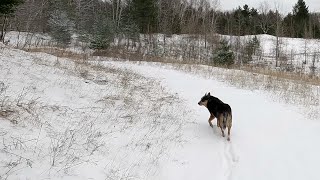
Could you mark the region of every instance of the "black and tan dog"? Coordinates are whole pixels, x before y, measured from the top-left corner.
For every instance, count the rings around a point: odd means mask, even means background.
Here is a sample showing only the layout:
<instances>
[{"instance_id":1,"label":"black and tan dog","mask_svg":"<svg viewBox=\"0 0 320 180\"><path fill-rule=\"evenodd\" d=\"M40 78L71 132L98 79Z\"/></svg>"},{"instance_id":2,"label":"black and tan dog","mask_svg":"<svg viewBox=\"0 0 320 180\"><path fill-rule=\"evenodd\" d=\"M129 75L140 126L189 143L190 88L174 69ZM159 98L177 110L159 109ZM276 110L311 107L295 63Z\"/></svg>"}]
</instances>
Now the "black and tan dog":
<instances>
[{"instance_id":1,"label":"black and tan dog","mask_svg":"<svg viewBox=\"0 0 320 180\"><path fill-rule=\"evenodd\" d=\"M232 123L232 116L231 107L227 104L223 103L221 100L216 97L210 95L210 91L209 93L204 95L198 103L201 106L205 106L209 110L210 114L209 120L208 121L210 126L213 127L213 125L211 121L215 118L217 118L217 126L220 127L222 134L223 138L225 136L224 133L225 128L226 129L227 126L228 130L228 139L226 140L230 141L230 134Z\"/></svg>"}]
</instances>

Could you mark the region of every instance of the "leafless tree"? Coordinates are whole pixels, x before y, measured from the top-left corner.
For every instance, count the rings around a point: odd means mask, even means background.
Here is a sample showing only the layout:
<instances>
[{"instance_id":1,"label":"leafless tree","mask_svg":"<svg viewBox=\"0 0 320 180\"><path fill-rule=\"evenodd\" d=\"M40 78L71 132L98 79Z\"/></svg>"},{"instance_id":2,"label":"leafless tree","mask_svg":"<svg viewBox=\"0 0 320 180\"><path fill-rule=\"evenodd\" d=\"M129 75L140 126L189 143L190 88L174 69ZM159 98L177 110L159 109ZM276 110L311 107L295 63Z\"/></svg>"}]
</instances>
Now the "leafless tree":
<instances>
[{"instance_id":1,"label":"leafless tree","mask_svg":"<svg viewBox=\"0 0 320 180\"><path fill-rule=\"evenodd\" d=\"M279 65L280 56L282 41L280 37L281 37L283 33L282 33L283 31L281 23L282 21L281 16L279 12L279 4L275 3L276 20L276 33L275 50L275 54L276 66L277 68L280 64Z\"/></svg>"},{"instance_id":2,"label":"leafless tree","mask_svg":"<svg viewBox=\"0 0 320 180\"><path fill-rule=\"evenodd\" d=\"M273 23L271 23L272 19L271 20L269 16L268 17L268 13L270 12L270 7L267 1L262 1L264 2L261 2L259 6L260 16L259 21L259 25L264 34L267 34L271 27L270 25Z\"/></svg>"}]
</instances>

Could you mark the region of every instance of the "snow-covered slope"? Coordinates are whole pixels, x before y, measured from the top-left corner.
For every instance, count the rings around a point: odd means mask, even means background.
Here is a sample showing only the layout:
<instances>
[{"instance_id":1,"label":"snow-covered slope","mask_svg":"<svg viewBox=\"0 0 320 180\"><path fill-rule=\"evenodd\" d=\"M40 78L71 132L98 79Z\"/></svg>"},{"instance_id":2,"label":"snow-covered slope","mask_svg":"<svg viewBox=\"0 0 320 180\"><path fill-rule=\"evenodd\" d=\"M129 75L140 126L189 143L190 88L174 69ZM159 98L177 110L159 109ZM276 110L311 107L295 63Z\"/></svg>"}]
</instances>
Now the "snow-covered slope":
<instances>
[{"instance_id":1,"label":"snow-covered slope","mask_svg":"<svg viewBox=\"0 0 320 180\"><path fill-rule=\"evenodd\" d=\"M319 118L309 119L305 109L293 103L289 105L276 100L263 90L242 89L227 82L219 81L219 77L194 75L190 65L190 72L183 72L149 63L137 63L113 61L85 63L76 62L42 53L28 53L1 45L0 50L0 104L0 179L127 179L185 179L189 180L200 179L237 179L241 180L272 179L306 179L315 180L319 179L318 166L320 159L320 143L317 139L320 135L320 123ZM209 112L203 107L198 106L197 102L208 91L230 105L233 110L233 122L231 143L222 138L217 127L211 128L208 124ZM225 77L224 69L213 68L209 70L222 71L215 73ZM205 72L206 66L194 66ZM314 103L312 108L319 109L319 104Z\"/></svg>"},{"instance_id":2,"label":"snow-covered slope","mask_svg":"<svg viewBox=\"0 0 320 180\"><path fill-rule=\"evenodd\" d=\"M176 146L181 146L186 140L181 136L183 123L189 119L187 110L180 99L165 91L156 79L150 79L128 70L123 70L97 65L84 64L42 53L29 53L19 50L8 48L3 46L0 50L0 106L0 179L133 179L149 179L157 175L159 163L171 158L170 149ZM174 113L181 109L183 115Z\"/></svg>"},{"instance_id":3,"label":"snow-covered slope","mask_svg":"<svg viewBox=\"0 0 320 180\"><path fill-rule=\"evenodd\" d=\"M253 35L239 36L220 35L216 34L212 37L210 36L206 37L198 35L186 35L188 34L167 36L160 34L145 35L141 34L140 39L141 44L139 45L124 39L119 39L115 38L112 46L124 45L130 42L130 45L126 46L126 51L136 52L140 48L140 53L157 57L168 58L172 61L177 62L186 61L184 62L203 63L207 63L211 61L212 53L215 52L215 46L221 38L228 41L234 53L244 56L247 56L245 48L254 36ZM313 73L311 74L320 77L320 40L316 39L288 38L280 36L277 47L276 44L276 37L266 34L256 35L256 36L259 41L260 47L256 52L251 63L269 67L269 69L274 69L276 66L276 60L275 56L276 52L276 47L279 49L279 60L278 65L282 68L276 68L288 71L293 71L297 73L308 74ZM29 49L36 48L46 48L56 46L55 42L46 34L42 34L10 31L6 34L5 41L8 45L19 48ZM78 40L76 33L72 37L72 41L66 51L78 54L90 54L94 52L88 48L88 44Z\"/></svg>"}]
</instances>

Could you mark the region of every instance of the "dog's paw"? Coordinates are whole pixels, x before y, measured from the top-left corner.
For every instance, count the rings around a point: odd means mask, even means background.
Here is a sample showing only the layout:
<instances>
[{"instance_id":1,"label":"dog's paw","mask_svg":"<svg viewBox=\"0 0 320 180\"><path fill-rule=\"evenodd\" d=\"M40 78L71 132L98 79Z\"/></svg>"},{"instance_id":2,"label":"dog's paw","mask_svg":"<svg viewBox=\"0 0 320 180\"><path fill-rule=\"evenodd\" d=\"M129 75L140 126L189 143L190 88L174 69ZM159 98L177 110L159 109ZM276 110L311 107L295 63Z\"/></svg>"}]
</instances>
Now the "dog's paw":
<instances>
[{"instance_id":1,"label":"dog's paw","mask_svg":"<svg viewBox=\"0 0 320 180\"><path fill-rule=\"evenodd\" d=\"M227 141L230 141L230 137L229 138L228 136Z\"/></svg>"}]
</instances>

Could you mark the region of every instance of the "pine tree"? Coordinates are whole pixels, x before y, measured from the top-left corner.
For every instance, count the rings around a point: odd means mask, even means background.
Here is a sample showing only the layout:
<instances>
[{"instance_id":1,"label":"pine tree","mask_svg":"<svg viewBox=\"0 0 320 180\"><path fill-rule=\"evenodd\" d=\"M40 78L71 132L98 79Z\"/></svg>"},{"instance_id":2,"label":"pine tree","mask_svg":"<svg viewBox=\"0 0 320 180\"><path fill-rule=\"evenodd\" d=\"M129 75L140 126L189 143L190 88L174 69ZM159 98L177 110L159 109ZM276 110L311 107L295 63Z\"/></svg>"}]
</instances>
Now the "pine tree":
<instances>
[{"instance_id":1,"label":"pine tree","mask_svg":"<svg viewBox=\"0 0 320 180\"><path fill-rule=\"evenodd\" d=\"M157 13L158 9L156 5L157 5L157 0L132 0L130 6L131 4L131 12L135 20L137 25L139 26L140 32L141 33L149 33L156 32L157 28Z\"/></svg>"},{"instance_id":2,"label":"pine tree","mask_svg":"<svg viewBox=\"0 0 320 180\"><path fill-rule=\"evenodd\" d=\"M308 28L309 14L308 8L305 3L304 0L298 0L298 1L295 5L293 9L293 17L295 29L296 30L295 37L299 37L300 38L304 36L306 29L308 32L309 26Z\"/></svg>"},{"instance_id":3,"label":"pine tree","mask_svg":"<svg viewBox=\"0 0 320 180\"><path fill-rule=\"evenodd\" d=\"M22 1L24 0L1 0L0 3L0 18L3 18L2 23L2 25L0 35L0 41L3 41L4 39L4 33L6 29L7 19L8 21L8 16L12 15L15 11L17 6L24 2Z\"/></svg>"},{"instance_id":4,"label":"pine tree","mask_svg":"<svg viewBox=\"0 0 320 180\"><path fill-rule=\"evenodd\" d=\"M58 10L54 10L56 11L52 12L50 18L48 22L50 29L50 35L57 41L58 45L63 46L68 45L71 41L71 35L74 25L74 24L69 18L66 12L64 11Z\"/></svg>"},{"instance_id":5,"label":"pine tree","mask_svg":"<svg viewBox=\"0 0 320 180\"><path fill-rule=\"evenodd\" d=\"M93 27L90 37L90 48L101 50L101 49L105 49L109 48L110 44L114 39L115 35L115 31L116 27L111 19L106 16L102 14L98 17L98 18L93 21L95 21Z\"/></svg>"},{"instance_id":6,"label":"pine tree","mask_svg":"<svg viewBox=\"0 0 320 180\"><path fill-rule=\"evenodd\" d=\"M258 36L255 36L247 42L245 47L244 50L244 59L243 63L247 63L253 60L252 56L255 55L260 48L260 43L257 37Z\"/></svg>"},{"instance_id":7,"label":"pine tree","mask_svg":"<svg viewBox=\"0 0 320 180\"><path fill-rule=\"evenodd\" d=\"M226 40L222 39L219 43L218 47L214 53L213 56L213 61L214 65L216 65L221 66L221 65L225 66L229 66L233 64L234 64L234 55L232 51L230 50L230 46Z\"/></svg>"},{"instance_id":8,"label":"pine tree","mask_svg":"<svg viewBox=\"0 0 320 180\"><path fill-rule=\"evenodd\" d=\"M1 0L0 3L0 16L10 15L10 14L14 13L15 9L19 4L23 3L23 0Z\"/></svg>"},{"instance_id":9,"label":"pine tree","mask_svg":"<svg viewBox=\"0 0 320 180\"><path fill-rule=\"evenodd\" d=\"M65 46L71 43L71 36L75 26L74 22L71 17L71 13L70 9L72 9L69 5L65 0L52 0L54 1L50 1L49 8L49 17L48 24L50 29L49 33L57 42L59 46Z\"/></svg>"}]
</instances>

